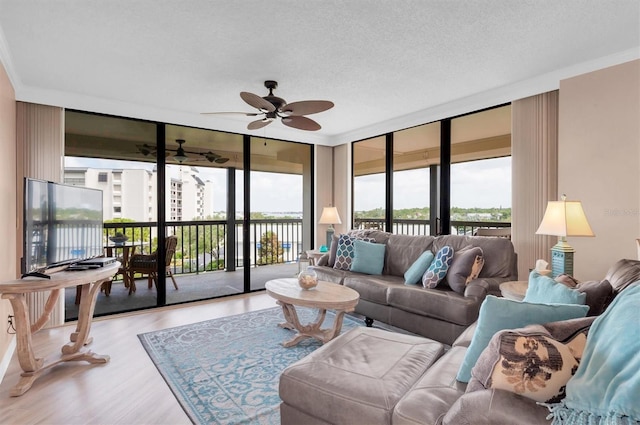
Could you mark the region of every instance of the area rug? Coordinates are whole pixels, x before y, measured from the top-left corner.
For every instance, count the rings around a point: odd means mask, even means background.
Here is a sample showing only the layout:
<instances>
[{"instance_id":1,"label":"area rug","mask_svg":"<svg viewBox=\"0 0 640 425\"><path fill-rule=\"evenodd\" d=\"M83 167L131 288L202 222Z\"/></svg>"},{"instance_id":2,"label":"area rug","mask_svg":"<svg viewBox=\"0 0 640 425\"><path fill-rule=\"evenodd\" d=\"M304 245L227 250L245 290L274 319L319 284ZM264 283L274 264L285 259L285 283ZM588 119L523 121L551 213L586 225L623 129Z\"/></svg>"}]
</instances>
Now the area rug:
<instances>
[{"instance_id":1,"label":"area rug","mask_svg":"<svg viewBox=\"0 0 640 425\"><path fill-rule=\"evenodd\" d=\"M192 421L197 424L280 424L278 387L280 374L289 365L304 357L323 345L315 339L306 339L296 346L284 349L282 342L293 338L294 332L277 326L284 321L281 308L277 307L138 335L141 342L157 368ZM315 319L315 309L297 309L302 323L307 323ZM345 314L342 332L361 325L361 322ZM323 327L332 326L334 315L328 311Z\"/></svg>"}]
</instances>

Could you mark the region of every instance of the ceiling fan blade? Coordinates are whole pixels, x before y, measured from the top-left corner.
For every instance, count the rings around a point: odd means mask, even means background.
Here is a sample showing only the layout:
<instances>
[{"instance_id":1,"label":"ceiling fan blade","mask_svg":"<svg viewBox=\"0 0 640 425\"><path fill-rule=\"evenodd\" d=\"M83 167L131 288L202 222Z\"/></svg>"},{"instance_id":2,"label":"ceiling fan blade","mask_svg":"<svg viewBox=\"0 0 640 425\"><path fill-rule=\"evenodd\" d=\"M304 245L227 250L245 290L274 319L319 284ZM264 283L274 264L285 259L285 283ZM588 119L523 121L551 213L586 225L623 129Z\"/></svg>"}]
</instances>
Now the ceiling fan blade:
<instances>
[{"instance_id":1,"label":"ceiling fan blade","mask_svg":"<svg viewBox=\"0 0 640 425\"><path fill-rule=\"evenodd\" d=\"M227 162L228 160L229 162L229 158L217 158L215 161L215 163L222 164Z\"/></svg>"},{"instance_id":2,"label":"ceiling fan blade","mask_svg":"<svg viewBox=\"0 0 640 425\"><path fill-rule=\"evenodd\" d=\"M334 103L330 101L320 100L312 100L308 101L303 101L293 102L282 107L282 115L297 116L313 114L325 111L334 107Z\"/></svg>"},{"instance_id":3,"label":"ceiling fan blade","mask_svg":"<svg viewBox=\"0 0 640 425\"><path fill-rule=\"evenodd\" d=\"M263 112L275 112L275 106L270 102L255 94L247 92L241 92L240 95L243 100L248 104L253 107Z\"/></svg>"},{"instance_id":4,"label":"ceiling fan blade","mask_svg":"<svg viewBox=\"0 0 640 425\"><path fill-rule=\"evenodd\" d=\"M252 130L260 129L260 128L264 127L272 122L272 120L259 119L248 124L247 129Z\"/></svg>"},{"instance_id":5,"label":"ceiling fan blade","mask_svg":"<svg viewBox=\"0 0 640 425\"><path fill-rule=\"evenodd\" d=\"M247 112L205 112L200 114L205 115L235 115L254 116L261 115L261 113Z\"/></svg>"},{"instance_id":6,"label":"ceiling fan blade","mask_svg":"<svg viewBox=\"0 0 640 425\"><path fill-rule=\"evenodd\" d=\"M311 131L316 131L322 128L316 121L303 116L291 116L289 117L283 117L282 122L284 125L302 130Z\"/></svg>"}]
</instances>

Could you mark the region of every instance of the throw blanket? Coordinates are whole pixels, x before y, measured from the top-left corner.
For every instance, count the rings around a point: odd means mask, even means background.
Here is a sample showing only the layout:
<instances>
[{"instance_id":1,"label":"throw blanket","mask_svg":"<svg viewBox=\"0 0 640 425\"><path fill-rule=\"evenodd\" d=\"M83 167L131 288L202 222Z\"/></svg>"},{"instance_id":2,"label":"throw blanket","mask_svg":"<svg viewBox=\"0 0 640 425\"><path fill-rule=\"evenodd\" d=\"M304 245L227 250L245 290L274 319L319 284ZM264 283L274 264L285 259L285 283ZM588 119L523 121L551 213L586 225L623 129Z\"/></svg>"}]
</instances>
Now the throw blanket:
<instances>
[{"instance_id":1,"label":"throw blanket","mask_svg":"<svg viewBox=\"0 0 640 425\"><path fill-rule=\"evenodd\" d=\"M639 282L621 292L603 314L596 319L590 329L582 359L576 373L568 382L566 388L566 397L561 403L547 406L551 412L549 418L553 417L553 425L601 425L636 424L640 423L640 285Z\"/></svg>"}]
</instances>

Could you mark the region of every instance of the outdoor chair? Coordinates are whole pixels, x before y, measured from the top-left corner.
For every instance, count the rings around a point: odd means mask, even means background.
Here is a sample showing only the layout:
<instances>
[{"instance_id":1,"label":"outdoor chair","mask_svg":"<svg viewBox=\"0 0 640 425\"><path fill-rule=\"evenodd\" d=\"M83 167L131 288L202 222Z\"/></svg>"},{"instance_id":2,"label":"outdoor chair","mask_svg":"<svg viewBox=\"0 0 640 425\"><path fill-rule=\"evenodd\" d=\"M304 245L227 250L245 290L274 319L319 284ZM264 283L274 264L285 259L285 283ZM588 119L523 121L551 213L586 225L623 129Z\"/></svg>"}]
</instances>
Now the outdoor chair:
<instances>
[{"instance_id":1,"label":"outdoor chair","mask_svg":"<svg viewBox=\"0 0 640 425\"><path fill-rule=\"evenodd\" d=\"M151 254L135 254L131 256L128 266L129 286L129 294L135 292L136 288L134 276L137 273L148 275L148 287L152 288L152 280L155 285L157 290L158 262L158 250ZM177 244L177 236L170 236L165 239L165 254L166 274L170 277L176 290L178 287L171 270L171 262L175 253Z\"/></svg>"},{"instance_id":2,"label":"outdoor chair","mask_svg":"<svg viewBox=\"0 0 640 425\"><path fill-rule=\"evenodd\" d=\"M501 237L511 239L511 227L507 227L505 228L478 228L474 236L486 236Z\"/></svg>"}]
</instances>

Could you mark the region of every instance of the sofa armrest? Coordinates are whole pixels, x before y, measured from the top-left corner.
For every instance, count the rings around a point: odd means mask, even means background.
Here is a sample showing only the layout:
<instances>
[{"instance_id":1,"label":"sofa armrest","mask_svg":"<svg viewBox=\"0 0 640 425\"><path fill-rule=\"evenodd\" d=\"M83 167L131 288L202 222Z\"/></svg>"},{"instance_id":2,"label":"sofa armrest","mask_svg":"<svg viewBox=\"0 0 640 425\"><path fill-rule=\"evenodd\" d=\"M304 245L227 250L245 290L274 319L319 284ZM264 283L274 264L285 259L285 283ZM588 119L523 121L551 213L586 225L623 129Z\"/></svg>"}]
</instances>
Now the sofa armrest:
<instances>
[{"instance_id":1,"label":"sofa armrest","mask_svg":"<svg viewBox=\"0 0 640 425\"><path fill-rule=\"evenodd\" d=\"M328 266L329 257L329 253L328 252L324 254L316 261L315 265L318 266Z\"/></svg>"},{"instance_id":2,"label":"sofa armrest","mask_svg":"<svg viewBox=\"0 0 640 425\"><path fill-rule=\"evenodd\" d=\"M464 293L464 297L476 297L483 301L487 294L491 293L490 283L484 278L476 278L467 284Z\"/></svg>"},{"instance_id":3,"label":"sofa armrest","mask_svg":"<svg viewBox=\"0 0 640 425\"><path fill-rule=\"evenodd\" d=\"M485 425L504 424L535 425L550 423L546 418L549 414L548 409L539 405L533 400L502 390L488 389L466 393L455 402L443 418L442 425Z\"/></svg>"}]
</instances>

